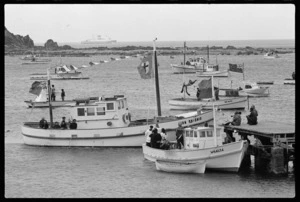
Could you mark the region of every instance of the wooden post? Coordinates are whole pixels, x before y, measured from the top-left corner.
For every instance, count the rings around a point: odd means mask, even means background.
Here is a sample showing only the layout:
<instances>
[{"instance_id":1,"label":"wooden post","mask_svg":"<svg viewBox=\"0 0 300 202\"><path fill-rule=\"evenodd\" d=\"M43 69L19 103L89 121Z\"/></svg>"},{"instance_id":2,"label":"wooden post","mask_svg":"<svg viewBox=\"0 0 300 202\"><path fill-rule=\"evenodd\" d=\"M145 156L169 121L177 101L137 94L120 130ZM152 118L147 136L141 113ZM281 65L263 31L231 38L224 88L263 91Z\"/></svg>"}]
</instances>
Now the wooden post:
<instances>
[{"instance_id":1,"label":"wooden post","mask_svg":"<svg viewBox=\"0 0 300 202\"><path fill-rule=\"evenodd\" d=\"M207 44L207 64L209 64L209 46Z\"/></svg>"}]
</instances>

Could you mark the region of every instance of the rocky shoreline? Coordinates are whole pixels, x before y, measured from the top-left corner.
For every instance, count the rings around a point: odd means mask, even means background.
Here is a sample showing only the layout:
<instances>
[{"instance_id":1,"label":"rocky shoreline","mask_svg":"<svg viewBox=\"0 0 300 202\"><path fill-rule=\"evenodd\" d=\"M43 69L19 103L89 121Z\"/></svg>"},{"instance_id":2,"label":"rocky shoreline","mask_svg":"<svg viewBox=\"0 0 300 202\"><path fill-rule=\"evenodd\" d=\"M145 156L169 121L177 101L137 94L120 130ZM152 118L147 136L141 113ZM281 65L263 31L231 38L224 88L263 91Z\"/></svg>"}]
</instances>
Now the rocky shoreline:
<instances>
[{"instance_id":1,"label":"rocky shoreline","mask_svg":"<svg viewBox=\"0 0 300 202\"><path fill-rule=\"evenodd\" d=\"M25 36L15 35L9 32L5 26L5 55L10 56L16 56L32 54L38 55L42 57L55 57L59 56L64 57L88 57L98 55L114 55L129 56L139 54L143 54L153 50L153 46L132 46L110 47L112 48L104 47L76 48L74 48L68 45L60 46L50 38L43 46L35 46L33 40L27 35ZM209 47L209 55L260 55L264 54L269 51L272 51L278 54L294 53L296 48L272 48L271 50L268 48L255 48L247 46L242 48L237 48L233 46L229 45L227 47L217 46ZM168 56L183 55L183 47L157 47L157 51L159 55L170 55ZM207 55L207 46L203 47L191 47L187 50L186 55Z\"/></svg>"},{"instance_id":2,"label":"rocky shoreline","mask_svg":"<svg viewBox=\"0 0 300 202\"><path fill-rule=\"evenodd\" d=\"M109 48L105 47L81 48L73 48L69 46L58 47L54 49L49 50L44 47L40 46L34 46L34 48L25 49L21 48L5 49L5 55L14 56L19 55L30 54L33 49L35 54L39 55L42 57L55 57L59 56L64 57L86 57L98 55L129 55L143 54L148 52L152 50L152 47L130 46ZM226 48L213 46L209 48L209 54L212 55L261 55L269 51L271 49L261 48L251 48L253 47L236 48L233 46L227 46ZM170 48L172 47L157 47L158 55L182 55L183 53L182 47ZM186 53L186 55L207 55L207 47L189 47L189 49ZM296 48L277 48L271 50L275 52L275 53L279 54L294 53Z\"/></svg>"}]
</instances>

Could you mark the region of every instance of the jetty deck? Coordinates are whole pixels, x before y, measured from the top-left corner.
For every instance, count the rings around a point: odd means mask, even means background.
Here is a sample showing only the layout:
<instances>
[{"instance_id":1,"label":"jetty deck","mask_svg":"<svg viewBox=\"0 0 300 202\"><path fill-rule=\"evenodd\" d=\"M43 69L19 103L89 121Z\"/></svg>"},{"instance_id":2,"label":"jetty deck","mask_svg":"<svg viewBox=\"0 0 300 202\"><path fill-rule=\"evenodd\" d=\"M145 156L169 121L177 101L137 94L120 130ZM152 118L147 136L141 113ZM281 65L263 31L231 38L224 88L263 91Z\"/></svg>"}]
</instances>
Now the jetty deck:
<instances>
[{"instance_id":1,"label":"jetty deck","mask_svg":"<svg viewBox=\"0 0 300 202\"><path fill-rule=\"evenodd\" d=\"M287 142L288 144L295 143L295 124L288 123L284 123L272 121L264 121L260 122L256 125L249 125L245 123L243 123L239 126L234 126L230 125L224 126L225 129L229 131L233 131L235 130L240 134L253 135L268 138L270 138L273 143L280 141L281 142Z\"/></svg>"}]
</instances>

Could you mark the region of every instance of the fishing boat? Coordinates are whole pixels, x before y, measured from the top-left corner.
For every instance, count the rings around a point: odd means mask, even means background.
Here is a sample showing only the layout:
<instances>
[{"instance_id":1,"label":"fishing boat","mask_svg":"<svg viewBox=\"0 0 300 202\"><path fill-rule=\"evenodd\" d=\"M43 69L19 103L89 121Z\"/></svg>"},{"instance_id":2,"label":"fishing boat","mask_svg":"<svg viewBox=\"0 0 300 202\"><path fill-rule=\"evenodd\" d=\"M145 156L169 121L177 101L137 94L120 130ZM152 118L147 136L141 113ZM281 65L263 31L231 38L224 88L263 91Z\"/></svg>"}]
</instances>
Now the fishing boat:
<instances>
[{"instance_id":1,"label":"fishing boat","mask_svg":"<svg viewBox=\"0 0 300 202\"><path fill-rule=\"evenodd\" d=\"M184 42L184 52L183 50L184 55L184 59L182 63L180 64L171 64L172 69L174 74L180 74L185 73L183 74L190 73L196 73L197 70L203 69L203 65L204 65L206 61L205 59L201 57L195 58L189 58L188 62L187 60L186 62L186 42Z\"/></svg>"},{"instance_id":2,"label":"fishing boat","mask_svg":"<svg viewBox=\"0 0 300 202\"><path fill-rule=\"evenodd\" d=\"M204 109L212 109L213 105L214 104L218 109L226 110L227 109L244 109L246 105L247 99L247 97L225 98L219 98L218 94L219 92L218 88L214 87L214 95L216 95L217 100L215 100L212 104L211 99L213 95L212 94L212 84L211 79L207 80L203 80L198 84L199 94L199 100L196 96L195 98L191 97L186 97L185 95L185 91L182 92L184 92L184 96L180 98L175 98L168 101L170 108L170 109L177 110L192 110L201 108ZM184 85L183 88L184 90Z\"/></svg>"},{"instance_id":3,"label":"fishing boat","mask_svg":"<svg viewBox=\"0 0 300 202\"><path fill-rule=\"evenodd\" d=\"M179 161L171 161L161 160L157 160L155 161L156 167L156 169L159 170L167 172L182 173L204 173L205 171L206 166L206 162L205 160L193 161L190 162L186 161L185 162Z\"/></svg>"},{"instance_id":4,"label":"fishing boat","mask_svg":"<svg viewBox=\"0 0 300 202\"><path fill-rule=\"evenodd\" d=\"M108 44L115 43L118 41L111 39L112 38L106 36L104 37L100 36L102 35L97 35L96 39L89 39L81 42L81 44Z\"/></svg>"},{"instance_id":5,"label":"fishing boat","mask_svg":"<svg viewBox=\"0 0 300 202\"><path fill-rule=\"evenodd\" d=\"M223 143L223 138L220 132L221 128L216 126L215 111L213 104L213 126L205 127L206 126L201 126L193 128L183 128L183 149L179 149L175 146L167 150L149 147L145 144L142 145L144 158L148 160L156 163L156 168L166 171L179 172L187 171L185 172L194 172L198 168L201 172L205 169L220 170L225 171L238 172L245 153L248 146L247 140L240 140L236 142L227 143ZM171 162L168 164L159 165L159 162ZM214 97L211 102L214 103ZM178 143L172 143L176 145Z\"/></svg>"},{"instance_id":6,"label":"fishing boat","mask_svg":"<svg viewBox=\"0 0 300 202\"><path fill-rule=\"evenodd\" d=\"M284 80L284 84L287 85L295 85L295 72L292 73L292 78L287 78Z\"/></svg>"},{"instance_id":7,"label":"fishing boat","mask_svg":"<svg viewBox=\"0 0 300 202\"><path fill-rule=\"evenodd\" d=\"M127 99L124 95L104 96L89 98L76 99L68 109L70 110L70 120L76 119L77 123L77 129L65 129L55 128L53 123L58 121L53 121L52 110L52 101L49 102L50 124L50 129L39 128L39 122L25 122L22 127L22 134L24 143L28 145L49 146L59 146L78 147L82 146L99 147L141 147L146 138L144 134L150 125L158 124L167 131L174 132L181 122L184 127L188 127L198 125L203 125L212 121L213 117L212 111L182 114L179 116L161 116L160 101L158 79L158 71L156 57L155 45L153 54L143 60L147 59L151 56L155 62L150 64L152 70L152 64L155 64L155 78L157 102L157 116L152 119L145 119L131 120L131 115L128 108ZM48 68L48 86L50 86L50 74ZM141 62L138 69L143 67Z\"/></svg>"},{"instance_id":8,"label":"fishing boat","mask_svg":"<svg viewBox=\"0 0 300 202\"><path fill-rule=\"evenodd\" d=\"M48 97L48 91L46 83L42 83L39 81L35 81L29 91L31 93L38 96L36 98L34 101L30 100L24 101L27 105L29 108L34 107L34 108L49 107ZM71 106L67 104L75 103L75 101L73 100L63 100L65 101L59 100L58 100L50 102L52 103L52 107L66 107ZM37 90L34 90L36 85L40 86L41 87Z\"/></svg>"},{"instance_id":9,"label":"fishing boat","mask_svg":"<svg viewBox=\"0 0 300 202\"><path fill-rule=\"evenodd\" d=\"M51 74L50 75L51 80L72 80L85 79L89 79L89 77L87 77L83 76L82 72L77 72L78 68L76 66L72 65L71 64L68 68L66 65L61 65L54 67L54 69L55 72ZM30 80L47 80L48 77L47 74L45 74L35 73L30 76ZM52 67L51 69L53 69Z\"/></svg>"},{"instance_id":10,"label":"fishing boat","mask_svg":"<svg viewBox=\"0 0 300 202\"><path fill-rule=\"evenodd\" d=\"M266 59L270 59L279 58L278 54L273 51L270 51L268 52L264 55L265 60Z\"/></svg>"},{"instance_id":11,"label":"fishing boat","mask_svg":"<svg viewBox=\"0 0 300 202\"><path fill-rule=\"evenodd\" d=\"M286 78L283 83L286 85L295 85L295 79L290 78Z\"/></svg>"},{"instance_id":12,"label":"fishing boat","mask_svg":"<svg viewBox=\"0 0 300 202\"><path fill-rule=\"evenodd\" d=\"M216 77L228 77L229 73L229 71L227 70L220 71L218 65L209 64L205 64L202 69L196 71L196 75L199 77L209 77L213 76Z\"/></svg>"},{"instance_id":13,"label":"fishing boat","mask_svg":"<svg viewBox=\"0 0 300 202\"><path fill-rule=\"evenodd\" d=\"M242 96L257 97L264 97L269 96L269 87L267 86L261 86L256 83L257 82L243 81L243 87L240 87L239 95L240 94Z\"/></svg>"}]
</instances>

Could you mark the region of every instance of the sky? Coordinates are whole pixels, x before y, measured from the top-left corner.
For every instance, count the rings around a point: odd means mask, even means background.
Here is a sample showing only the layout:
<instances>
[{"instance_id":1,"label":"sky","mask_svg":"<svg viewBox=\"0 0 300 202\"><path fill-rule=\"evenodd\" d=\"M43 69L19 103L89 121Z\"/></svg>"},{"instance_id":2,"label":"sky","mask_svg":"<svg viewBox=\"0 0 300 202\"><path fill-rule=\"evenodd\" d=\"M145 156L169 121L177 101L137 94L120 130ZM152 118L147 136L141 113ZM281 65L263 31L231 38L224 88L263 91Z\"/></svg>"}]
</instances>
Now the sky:
<instances>
[{"instance_id":1,"label":"sky","mask_svg":"<svg viewBox=\"0 0 300 202\"><path fill-rule=\"evenodd\" d=\"M11 33L23 36L28 35L36 43L45 43L49 38L57 42L79 42L96 37L98 35L107 36L118 41L151 41L156 37L161 41L226 40L291 39L295 39L295 6L292 4L147 4L50 4L6 4L4 8L5 26Z\"/></svg>"}]
</instances>

